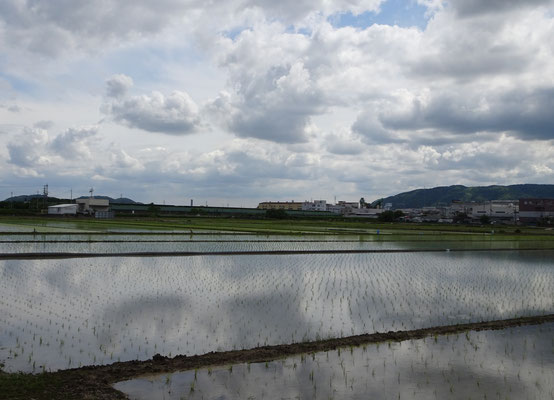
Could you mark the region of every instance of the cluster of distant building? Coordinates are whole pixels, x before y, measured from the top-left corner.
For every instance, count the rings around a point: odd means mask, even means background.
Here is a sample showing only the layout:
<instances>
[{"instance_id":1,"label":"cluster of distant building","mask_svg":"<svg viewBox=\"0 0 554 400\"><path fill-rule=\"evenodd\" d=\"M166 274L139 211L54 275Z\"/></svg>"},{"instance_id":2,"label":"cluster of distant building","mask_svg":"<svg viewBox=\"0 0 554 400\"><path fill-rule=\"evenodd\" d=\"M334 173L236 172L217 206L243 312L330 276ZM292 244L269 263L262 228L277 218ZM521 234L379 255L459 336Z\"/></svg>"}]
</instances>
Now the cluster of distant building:
<instances>
[{"instance_id":1,"label":"cluster of distant building","mask_svg":"<svg viewBox=\"0 0 554 400\"><path fill-rule=\"evenodd\" d=\"M361 199L361 202L338 201L334 204L327 203L326 200L318 200L298 202L292 201L277 202L269 201L260 203L256 209L231 208L225 207L160 206L160 212L175 215L198 212L200 207L204 213L219 215L233 214L242 215L263 215L265 210L283 210L294 216L317 216L319 212L329 215L338 215L346 217L371 218L378 219L382 213L395 210L395 218L405 222L468 223L530 224L547 223L554 224L554 199L523 198L518 200L497 200L477 202L452 201L451 205L440 207L402 208L394 208L392 203L379 204L373 207ZM115 213L143 215L148 213L150 206L141 204L110 204L108 199L96 198L92 197L75 199L75 203L54 205L48 207L48 215L88 215L97 218L113 218Z\"/></svg>"},{"instance_id":2,"label":"cluster of distant building","mask_svg":"<svg viewBox=\"0 0 554 400\"><path fill-rule=\"evenodd\" d=\"M54 205L48 207L48 215L75 215L80 214L93 216L97 218L113 218L113 211L110 210L109 200L91 197L89 198L84 198L76 199L74 203Z\"/></svg>"},{"instance_id":3,"label":"cluster of distant building","mask_svg":"<svg viewBox=\"0 0 554 400\"><path fill-rule=\"evenodd\" d=\"M428 207L395 209L402 211L402 220L408 222L426 222L449 223L461 222L472 223L481 223L485 220L492 223L513 224L534 224L545 220L554 222L554 199L523 198L518 200L496 200L477 202L452 201L449 206L439 207ZM378 218L381 213L393 209L393 204L389 203L373 208L368 205L357 202L340 201L335 204L329 204L324 200L297 202L293 201L277 202L270 201L259 203L258 209L317 211L322 211L334 213L347 217L355 217Z\"/></svg>"}]
</instances>

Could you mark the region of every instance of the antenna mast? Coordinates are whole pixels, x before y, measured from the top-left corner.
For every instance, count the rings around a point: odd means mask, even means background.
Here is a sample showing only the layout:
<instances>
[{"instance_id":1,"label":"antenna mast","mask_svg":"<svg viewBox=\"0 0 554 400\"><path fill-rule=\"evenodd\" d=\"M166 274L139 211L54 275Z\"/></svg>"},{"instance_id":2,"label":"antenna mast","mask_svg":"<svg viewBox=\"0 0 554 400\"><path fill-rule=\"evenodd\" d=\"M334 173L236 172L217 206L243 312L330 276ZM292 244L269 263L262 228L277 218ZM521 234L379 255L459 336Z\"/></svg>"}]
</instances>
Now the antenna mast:
<instances>
[{"instance_id":1,"label":"antenna mast","mask_svg":"<svg viewBox=\"0 0 554 400\"><path fill-rule=\"evenodd\" d=\"M43 186L44 203L45 208L47 204L48 190L48 184L47 184Z\"/></svg>"}]
</instances>

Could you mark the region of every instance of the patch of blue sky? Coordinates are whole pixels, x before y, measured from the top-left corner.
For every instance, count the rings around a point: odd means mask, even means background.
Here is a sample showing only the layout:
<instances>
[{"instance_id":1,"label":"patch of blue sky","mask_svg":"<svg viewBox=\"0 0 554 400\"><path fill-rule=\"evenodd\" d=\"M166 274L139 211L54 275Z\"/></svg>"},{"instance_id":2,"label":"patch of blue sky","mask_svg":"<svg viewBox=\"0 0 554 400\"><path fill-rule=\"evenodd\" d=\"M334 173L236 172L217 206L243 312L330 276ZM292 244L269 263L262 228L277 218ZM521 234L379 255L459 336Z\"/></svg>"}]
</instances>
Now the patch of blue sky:
<instances>
[{"instance_id":1,"label":"patch of blue sky","mask_svg":"<svg viewBox=\"0 0 554 400\"><path fill-rule=\"evenodd\" d=\"M135 80L139 82L144 82L163 81L166 77L166 71L165 67L169 65L179 65L184 68L188 66L195 66L205 61L205 56L192 46L166 47L149 47L138 47L119 50L107 56L105 60L105 68L116 73L121 73L130 76Z\"/></svg>"},{"instance_id":2,"label":"patch of blue sky","mask_svg":"<svg viewBox=\"0 0 554 400\"><path fill-rule=\"evenodd\" d=\"M426 7L416 3L416 0L387 0L381 4L379 12L365 12L359 15L354 15L350 12L346 13L339 13L331 16L327 19L333 26L337 28L349 26L361 29L364 29L374 24L389 25L393 26L396 25L402 27L417 27L422 30L426 28L428 20Z\"/></svg>"},{"instance_id":3,"label":"patch of blue sky","mask_svg":"<svg viewBox=\"0 0 554 400\"><path fill-rule=\"evenodd\" d=\"M223 32L223 36L229 38L234 41L241 33L247 30L249 30L252 28L241 26L243 27L236 27L229 30Z\"/></svg>"},{"instance_id":4,"label":"patch of blue sky","mask_svg":"<svg viewBox=\"0 0 554 400\"><path fill-rule=\"evenodd\" d=\"M306 27L298 27L294 25L288 25L285 31L286 33L303 35L308 37L312 35L312 31L310 28Z\"/></svg>"},{"instance_id":5,"label":"patch of blue sky","mask_svg":"<svg viewBox=\"0 0 554 400\"><path fill-rule=\"evenodd\" d=\"M4 73L0 70L0 79L8 83L14 91L20 94L35 95L37 91L37 85L27 80L19 78L10 74Z\"/></svg>"}]
</instances>

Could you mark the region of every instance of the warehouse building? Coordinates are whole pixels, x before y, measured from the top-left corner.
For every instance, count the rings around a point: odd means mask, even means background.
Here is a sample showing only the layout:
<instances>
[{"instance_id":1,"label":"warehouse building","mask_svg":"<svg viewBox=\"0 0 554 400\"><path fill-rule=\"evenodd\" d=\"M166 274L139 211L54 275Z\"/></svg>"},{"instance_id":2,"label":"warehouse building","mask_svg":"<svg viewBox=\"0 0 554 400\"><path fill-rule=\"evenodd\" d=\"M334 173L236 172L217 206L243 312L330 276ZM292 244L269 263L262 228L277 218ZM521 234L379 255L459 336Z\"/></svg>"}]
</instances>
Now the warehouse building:
<instances>
[{"instance_id":1,"label":"warehouse building","mask_svg":"<svg viewBox=\"0 0 554 400\"><path fill-rule=\"evenodd\" d=\"M48 214L51 215L76 215L77 213L78 205L76 204L58 204L60 205L49 206L48 209Z\"/></svg>"}]
</instances>

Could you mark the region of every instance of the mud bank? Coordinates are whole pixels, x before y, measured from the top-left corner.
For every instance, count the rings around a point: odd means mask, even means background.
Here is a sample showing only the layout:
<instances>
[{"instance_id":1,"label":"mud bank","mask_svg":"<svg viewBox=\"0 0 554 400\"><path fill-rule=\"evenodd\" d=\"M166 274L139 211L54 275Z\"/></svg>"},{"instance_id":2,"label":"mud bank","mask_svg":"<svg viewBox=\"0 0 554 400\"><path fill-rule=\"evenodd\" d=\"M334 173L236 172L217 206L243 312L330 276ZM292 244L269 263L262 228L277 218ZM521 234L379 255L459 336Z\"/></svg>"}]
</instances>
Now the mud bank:
<instances>
[{"instance_id":1,"label":"mud bank","mask_svg":"<svg viewBox=\"0 0 554 400\"><path fill-rule=\"evenodd\" d=\"M19 383L20 392L8 392L9 398L0 390L0 399L112 399L126 399L124 394L114 389L111 385L117 382L138 377L142 375L172 372L226 364L266 362L298 354L328 351L341 347L346 347L380 343L391 341L397 342L439 335L457 334L469 331L496 330L525 325L535 325L554 321L554 314L546 315L434 327L414 330L367 334L309 342L259 347L245 350L214 352L193 356L178 356L171 358L155 355L151 360L120 362L109 365L91 366L36 375L14 374L0 374L0 382L9 386L11 377L19 382L30 382L25 384ZM34 380L41 382L36 390L32 390Z\"/></svg>"}]
</instances>

